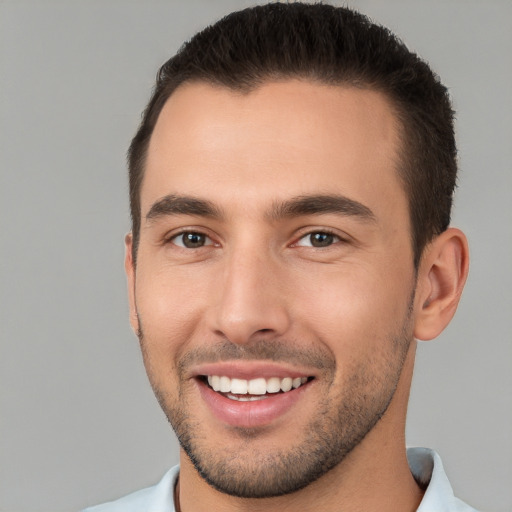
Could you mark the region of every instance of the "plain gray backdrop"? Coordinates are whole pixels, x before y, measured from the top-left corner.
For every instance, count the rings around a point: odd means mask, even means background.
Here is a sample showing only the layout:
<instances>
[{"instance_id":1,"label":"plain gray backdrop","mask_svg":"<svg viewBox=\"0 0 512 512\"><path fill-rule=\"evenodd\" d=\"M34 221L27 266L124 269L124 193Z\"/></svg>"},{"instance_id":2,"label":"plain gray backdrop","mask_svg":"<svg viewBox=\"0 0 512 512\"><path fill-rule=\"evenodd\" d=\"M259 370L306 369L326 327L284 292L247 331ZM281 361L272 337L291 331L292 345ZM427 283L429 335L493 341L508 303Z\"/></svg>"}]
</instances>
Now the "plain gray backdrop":
<instances>
[{"instance_id":1,"label":"plain gray backdrop","mask_svg":"<svg viewBox=\"0 0 512 512\"><path fill-rule=\"evenodd\" d=\"M65 512L114 498L155 482L178 459L177 443L147 384L136 340L129 327L123 268L123 237L129 228L125 153L151 89L157 68L193 33L230 11L255 3L237 0L151 1L13 1L0 1L0 163L1 167L0 398L0 510L6 512ZM404 1L356 0L347 2L398 33L409 46L428 60L450 89L458 115L457 130L461 171L453 221L469 235L473 263L466 291L454 321L440 339L420 345L413 386L407 434L408 445L429 446L439 451L457 494L481 510L500 512L512 510L512 348L510 327L512 312L512 171L512 57L512 3L508 1Z\"/></svg>"}]
</instances>

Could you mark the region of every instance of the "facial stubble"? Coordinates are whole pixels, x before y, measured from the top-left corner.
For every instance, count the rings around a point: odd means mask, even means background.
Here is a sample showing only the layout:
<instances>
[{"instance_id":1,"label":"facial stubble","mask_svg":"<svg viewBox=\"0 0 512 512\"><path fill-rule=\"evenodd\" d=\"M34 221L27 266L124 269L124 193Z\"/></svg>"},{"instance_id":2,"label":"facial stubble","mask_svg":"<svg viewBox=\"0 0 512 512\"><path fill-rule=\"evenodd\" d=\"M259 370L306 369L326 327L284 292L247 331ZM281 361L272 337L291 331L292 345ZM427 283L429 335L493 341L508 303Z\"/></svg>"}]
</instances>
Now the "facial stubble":
<instances>
[{"instance_id":1,"label":"facial stubble","mask_svg":"<svg viewBox=\"0 0 512 512\"><path fill-rule=\"evenodd\" d=\"M218 491L241 498L268 498L292 493L307 486L340 464L361 442L374 427L387 410L396 390L412 338L411 325L413 290L405 318L395 333L382 343L382 349L372 357L344 369L346 378L334 395L325 393L314 414L300 432L294 432L289 435L299 441L290 448L261 449L267 433L265 427L253 428L231 427L227 445L213 447L208 437L208 426L194 418L190 397L191 388L182 377L183 373L178 363L179 389L176 399L171 396L155 382L141 322L139 317L139 338L147 371L156 397L174 430L181 446L197 471L205 481ZM299 350L291 344L271 344L266 341L252 343L249 350L226 341L217 358L269 360L270 346L274 347L273 360L283 360L287 353L307 365L309 360L315 367L323 367L322 381L327 389L334 383L336 364L331 353L324 349ZM287 347L276 353L276 346Z\"/></svg>"}]
</instances>

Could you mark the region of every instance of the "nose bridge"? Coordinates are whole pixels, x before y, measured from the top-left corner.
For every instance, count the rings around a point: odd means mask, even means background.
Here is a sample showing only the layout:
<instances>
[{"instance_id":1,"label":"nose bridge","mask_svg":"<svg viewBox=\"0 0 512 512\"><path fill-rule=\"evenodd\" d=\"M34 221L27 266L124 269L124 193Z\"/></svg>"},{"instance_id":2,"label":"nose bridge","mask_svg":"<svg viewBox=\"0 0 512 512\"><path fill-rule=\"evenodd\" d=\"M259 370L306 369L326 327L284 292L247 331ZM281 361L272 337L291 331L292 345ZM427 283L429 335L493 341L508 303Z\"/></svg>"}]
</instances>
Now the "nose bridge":
<instances>
[{"instance_id":1,"label":"nose bridge","mask_svg":"<svg viewBox=\"0 0 512 512\"><path fill-rule=\"evenodd\" d=\"M234 248L224 259L223 273L219 277L218 303L214 309L213 327L215 331L234 343L241 344L250 342L255 336L275 336L283 334L289 326L289 320L285 299L279 282L282 275L282 269L278 262L269 249L264 247L260 244L246 243Z\"/></svg>"}]
</instances>

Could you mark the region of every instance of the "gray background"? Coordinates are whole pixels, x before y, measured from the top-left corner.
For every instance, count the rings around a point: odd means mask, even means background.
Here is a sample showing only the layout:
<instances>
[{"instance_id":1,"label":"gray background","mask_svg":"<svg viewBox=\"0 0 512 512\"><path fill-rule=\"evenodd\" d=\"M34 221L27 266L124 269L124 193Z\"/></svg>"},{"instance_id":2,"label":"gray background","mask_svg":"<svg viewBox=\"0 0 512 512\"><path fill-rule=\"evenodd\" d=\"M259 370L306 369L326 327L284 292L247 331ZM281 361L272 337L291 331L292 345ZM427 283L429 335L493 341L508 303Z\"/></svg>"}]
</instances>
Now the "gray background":
<instances>
[{"instance_id":1,"label":"gray background","mask_svg":"<svg viewBox=\"0 0 512 512\"><path fill-rule=\"evenodd\" d=\"M0 2L0 163L1 280L0 285L0 511L72 511L154 483L177 459L177 445L146 381L136 341L128 326L123 267L123 235L129 229L124 157L152 86L156 69L192 33L226 13L254 2L228 0L175 2L165 1L18 1ZM512 297L512 211L510 197L512 189L512 60L511 1L404 1L356 0L348 2L391 28L434 66L451 90L457 110L461 173L453 224L467 231L472 249L472 269L466 291L455 320L439 340L420 345L411 401L407 438L410 445L431 446L439 451L457 494L484 511L510 511L512 499L512 347L510 329Z\"/></svg>"}]
</instances>

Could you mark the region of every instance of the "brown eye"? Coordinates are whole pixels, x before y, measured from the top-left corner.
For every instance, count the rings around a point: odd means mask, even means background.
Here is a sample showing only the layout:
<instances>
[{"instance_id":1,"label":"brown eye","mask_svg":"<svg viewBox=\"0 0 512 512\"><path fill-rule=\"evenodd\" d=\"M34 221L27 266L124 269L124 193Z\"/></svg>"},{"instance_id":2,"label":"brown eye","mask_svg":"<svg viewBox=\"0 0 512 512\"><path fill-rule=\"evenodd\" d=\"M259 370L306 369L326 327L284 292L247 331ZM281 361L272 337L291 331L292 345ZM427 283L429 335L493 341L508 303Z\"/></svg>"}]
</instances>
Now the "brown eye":
<instances>
[{"instance_id":1,"label":"brown eye","mask_svg":"<svg viewBox=\"0 0 512 512\"><path fill-rule=\"evenodd\" d=\"M301 238L297 243L298 246L320 248L324 248L329 246L341 240L339 237L331 233L319 231L310 233Z\"/></svg>"},{"instance_id":2,"label":"brown eye","mask_svg":"<svg viewBox=\"0 0 512 512\"><path fill-rule=\"evenodd\" d=\"M200 248L207 245L211 245L213 243L211 239L207 236L202 233L196 232L184 232L172 238L172 243L180 247L192 249Z\"/></svg>"}]
</instances>

